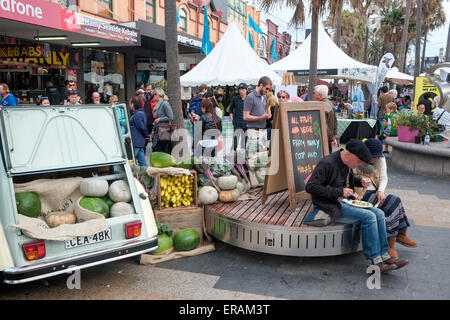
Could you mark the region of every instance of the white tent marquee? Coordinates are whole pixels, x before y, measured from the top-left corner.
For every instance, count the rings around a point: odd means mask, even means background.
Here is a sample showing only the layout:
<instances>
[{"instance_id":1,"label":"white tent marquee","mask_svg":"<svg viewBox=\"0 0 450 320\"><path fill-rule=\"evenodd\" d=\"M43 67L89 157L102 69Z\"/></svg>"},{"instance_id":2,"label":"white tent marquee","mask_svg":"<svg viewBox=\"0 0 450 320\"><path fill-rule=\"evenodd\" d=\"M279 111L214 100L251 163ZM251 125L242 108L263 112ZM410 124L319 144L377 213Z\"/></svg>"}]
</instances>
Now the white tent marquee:
<instances>
[{"instance_id":1,"label":"white tent marquee","mask_svg":"<svg viewBox=\"0 0 450 320\"><path fill-rule=\"evenodd\" d=\"M317 68L319 77L341 78L353 80L360 80L368 82L372 82L376 81L377 67L365 64L351 58L335 44L325 31L322 26L319 26L318 43L318 64ZM310 61L311 33L306 40L294 51L286 57L275 63L269 66L274 70L280 73L288 72L292 72L297 76L309 76Z\"/></svg>"},{"instance_id":2,"label":"white tent marquee","mask_svg":"<svg viewBox=\"0 0 450 320\"><path fill-rule=\"evenodd\" d=\"M392 67L388 72L385 78L388 81L398 84L410 84L414 83L414 77L404 73L400 72L399 71L397 67Z\"/></svg>"},{"instance_id":3,"label":"white tent marquee","mask_svg":"<svg viewBox=\"0 0 450 320\"><path fill-rule=\"evenodd\" d=\"M269 66L267 62L260 58L241 34L235 23L231 22L223 36L210 53L196 66L190 71L179 78L182 86L190 87L198 86L204 83L209 86L226 85L237 85L243 82L249 85L257 85L259 79L264 76L268 76L272 81L274 85L281 85L282 79Z\"/></svg>"}]
</instances>

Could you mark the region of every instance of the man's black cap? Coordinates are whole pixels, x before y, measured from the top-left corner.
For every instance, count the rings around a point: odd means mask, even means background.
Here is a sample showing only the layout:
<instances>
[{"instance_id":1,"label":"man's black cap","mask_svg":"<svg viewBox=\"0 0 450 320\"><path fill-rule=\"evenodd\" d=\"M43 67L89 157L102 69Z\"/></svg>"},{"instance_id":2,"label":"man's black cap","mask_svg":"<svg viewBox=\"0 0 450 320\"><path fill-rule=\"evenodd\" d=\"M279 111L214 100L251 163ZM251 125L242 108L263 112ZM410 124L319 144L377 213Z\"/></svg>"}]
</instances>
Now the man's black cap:
<instances>
[{"instance_id":1,"label":"man's black cap","mask_svg":"<svg viewBox=\"0 0 450 320\"><path fill-rule=\"evenodd\" d=\"M241 88L248 89L248 85L245 83L240 83L238 87L238 89L243 89Z\"/></svg>"},{"instance_id":2,"label":"man's black cap","mask_svg":"<svg viewBox=\"0 0 450 320\"><path fill-rule=\"evenodd\" d=\"M351 139L346 145L346 149L351 153L357 156L360 160L364 162L369 163L371 159L372 158L371 153L365 144L360 140L355 139Z\"/></svg>"},{"instance_id":3,"label":"man's black cap","mask_svg":"<svg viewBox=\"0 0 450 320\"><path fill-rule=\"evenodd\" d=\"M76 90L72 90L68 91L68 93L69 97L71 95L79 95L79 92Z\"/></svg>"}]
</instances>

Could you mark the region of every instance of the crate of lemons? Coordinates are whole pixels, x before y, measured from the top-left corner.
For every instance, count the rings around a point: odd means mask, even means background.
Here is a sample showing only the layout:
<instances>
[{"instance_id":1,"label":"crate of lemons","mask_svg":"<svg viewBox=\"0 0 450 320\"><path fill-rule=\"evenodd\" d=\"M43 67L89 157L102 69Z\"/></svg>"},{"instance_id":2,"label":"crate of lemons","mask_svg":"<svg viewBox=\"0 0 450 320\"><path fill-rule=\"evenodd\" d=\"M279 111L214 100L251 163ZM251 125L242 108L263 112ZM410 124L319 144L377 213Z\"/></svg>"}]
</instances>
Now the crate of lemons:
<instances>
[{"instance_id":1,"label":"crate of lemons","mask_svg":"<svg viewBox=\"0 0 450 320\"><path fill-rule=\"evenodd\" d=\"M197 189L196 172L192 169L190 175L175 176L160 174L159 179L159 191L158 204L160 209L184 207L197 207L197 194L196 196Z\"/></svg>"}]
</instances>

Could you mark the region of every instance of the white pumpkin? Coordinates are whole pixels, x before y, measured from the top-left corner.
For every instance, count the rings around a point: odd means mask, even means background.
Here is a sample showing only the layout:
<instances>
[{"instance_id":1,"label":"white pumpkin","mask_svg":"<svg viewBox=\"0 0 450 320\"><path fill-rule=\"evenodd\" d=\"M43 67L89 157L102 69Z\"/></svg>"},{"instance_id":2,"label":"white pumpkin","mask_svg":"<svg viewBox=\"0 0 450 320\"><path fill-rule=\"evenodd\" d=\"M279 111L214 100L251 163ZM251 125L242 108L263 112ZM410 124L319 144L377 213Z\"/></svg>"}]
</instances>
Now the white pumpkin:
<instances>
[{"instance_id":1,"label":"white pumpkin","mask_svg":"<svg viewBox=\"0 0 450 320\"><path fill-rule=\"evenodd\" d=\"M109 186L107 180L103 178L93 177L91 178L86 178L81 181L80 187L80 191L83 196L94 197L102 197L108 194Z\"/></svg>"},{"instance_id":2,"label":"white pumpkin","mask_svg":"<svg viewBox=\"0 0 450 320\"><path fill-rule=\"evenodd\" d=\"M118 180L114 182L109 186L109 190L108 195L111 200L115 202L129 202L131 199L131 192L127 182L123 180Z\"/></svg>"},{"instance_id":3,"label":"white pumpkin","mask_svg":"<svg viewBox=\"0 0 450 320\"><path fill-rule=\"evenodd\" d=\"M128 203L124 202L118 202L113 205L112 206L110 210L110 217L115 217L122 216L134 213L134 209L132 205Z\"/></svg>"},{"instance_id":4,"label":"white pumpkin","mask_svg":"<svg viewBox=\"0 0 450 320\"><path fill-rule=\"evenodd\" d=\"M245 182L241 182L239 181L236 186L236 189L238 189L240 193L240 194L244 194L246 191L246 186Z\"/></svg>"},{"instance_id":5,"label":"white pumpkin","mask_svg":"<svg viewBox=\"0 0 450 320\"><path fill-rule=\"evenodd\" d=\"M218 192L214 187L208 186L204 186L199 189L198 197L201 203L204 204L211 204L217 201L218 199Z\"/></svg>"},{"instance_id":6,"label":"white pumpkin","mask_svg":"<svg viewBox=\"0 0 450 320\"><path fill-rule=\"evenodd\" d=\"M235 189L238 182L238 180L237 176L233 175L228 175L226 176L222 176L218 178L218 184L221 190L231 190Z\"/></svg>"}]
</instances>

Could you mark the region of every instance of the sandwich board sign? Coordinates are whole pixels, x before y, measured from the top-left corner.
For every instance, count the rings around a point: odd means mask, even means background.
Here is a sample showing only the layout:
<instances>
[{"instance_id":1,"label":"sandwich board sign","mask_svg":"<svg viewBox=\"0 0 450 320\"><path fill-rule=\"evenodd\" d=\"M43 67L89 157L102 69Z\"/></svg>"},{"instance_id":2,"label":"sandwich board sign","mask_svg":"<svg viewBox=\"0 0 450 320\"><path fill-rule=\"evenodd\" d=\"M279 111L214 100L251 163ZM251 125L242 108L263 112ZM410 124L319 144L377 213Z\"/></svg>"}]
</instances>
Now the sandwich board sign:
<instances>
[{"instance_id":1,"label":"sandwich board sign","mask_svg":"<svg viewBox=\"0 0 450 320\"><path fill-rule=\"evenodd\" d=\"M300 102L298 103L281 103L275 115L270 146L270 161L267 166L263 192L262 202L265 203L268 195L288 190L289 194L290 209L294 211L298 201L303 200L310 199L310 195L305 190L306 183L308 178L321 159L329 153L327 137L325 107L323 102Z\"/></svg>"}]
</instances>

